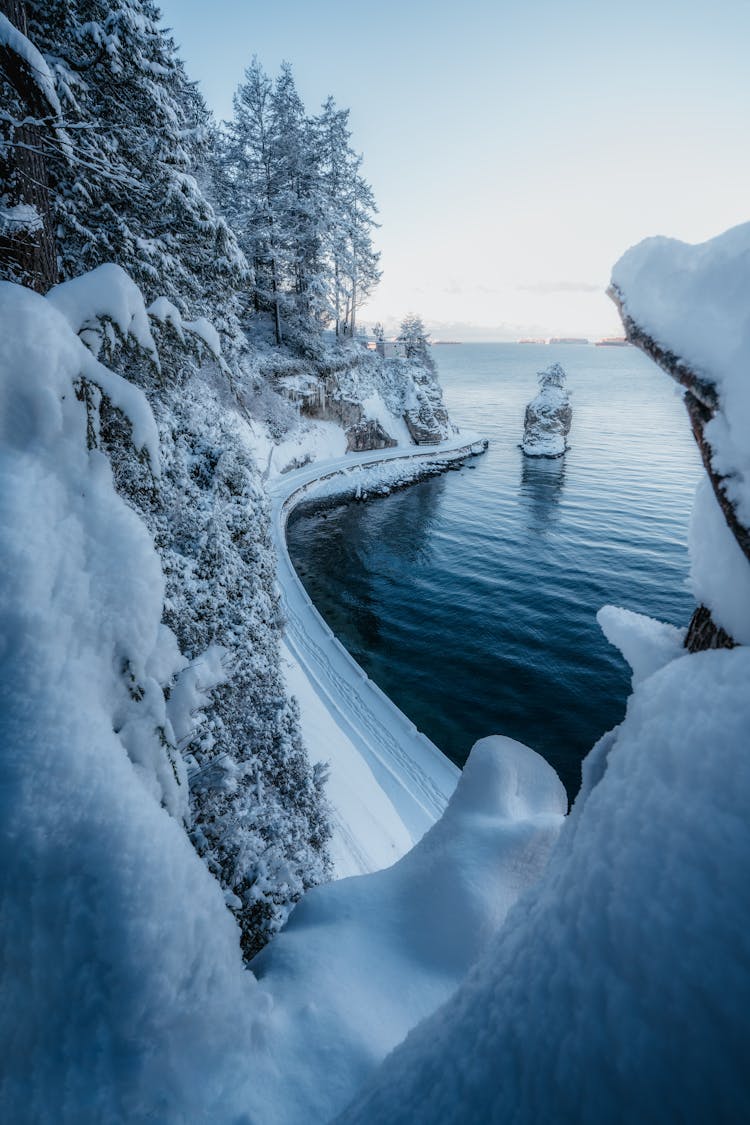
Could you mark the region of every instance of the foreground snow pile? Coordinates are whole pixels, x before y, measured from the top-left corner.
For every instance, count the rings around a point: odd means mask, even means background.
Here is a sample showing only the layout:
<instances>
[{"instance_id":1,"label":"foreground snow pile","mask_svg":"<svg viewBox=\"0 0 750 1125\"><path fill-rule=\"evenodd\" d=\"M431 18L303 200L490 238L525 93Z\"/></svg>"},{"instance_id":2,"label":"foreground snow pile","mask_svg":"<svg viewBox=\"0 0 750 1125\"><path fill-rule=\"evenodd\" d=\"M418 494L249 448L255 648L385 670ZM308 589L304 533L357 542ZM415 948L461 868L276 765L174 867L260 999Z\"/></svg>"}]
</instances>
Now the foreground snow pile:
<instances>
[{"instance_id":1,"label":"foreground snow pile","mask_svg":"<svg viewBox=\"0 0 750 1125\"><path fill-rule=\"evenodd\" d=\"M0 1021L4 1076L0 1114L6 1121L223 1120L238 1112L260 989L241 965L237 928L224 905L222 893L189 843L181 821L186 807L185 769L176 753L162 687L183 664L172 635L161 625L163 582L155 547L137 515L116 495L107 458L87 448L87 409L76 393L82 377L119 399L147 447L153 440L153 423L143 395L98 364L51 303L29 291L3 282L0 286L0 470L2 671L2 782L0 786L2 986Z\"/></svg>"},{"instance_id":2,"label":"foreground snow pile","mask_svg":"<svg viewBox=\"0 0 750 1125\"><path fill-rule=\"evenodd\" d=\"M524 422L524 431L521 447L525 455L541 457L559 457L567 450L566 438L571 426L572 414L568 393L565 387L566 375L561 365L554 363L547 369L538 373L539 393L526 407Z\"/></svg>"},{"instance_id":3,"label":"foreground snow pile","mask_svg":"<svg viewBox=\"0 0 750 1125\"><path fill-rule=\"evenodd\" d=\"M641 683L632 696L623 726L600 742L585 763L585 784L541 882L516 905L488 952L450 1003L415 1031L384 1065L371 1089L342 1121L377 1123L545 1122L737 1121L750 1105L750 1080L743 1055L750 1004L750 932L746 913L750 759L748 755L750 650L684 655Z\"/></svg>"},{"instance_id":4,"label":"foreground snow pile","mask_svg":"<svg viewBox=\"0 0 750 1125\"><path fill-rule=\"evenodd\" d=\"M300 1123L330 1121L389 1050L402 1040L414 1023L447 999L488 944L517 896L540 877L568 806L564 789L552 768L537 754L509 738L493 737L476 743L443 817L403 859L385 871L313 888L295 910L287 927L252 964L275 1004L265 1045L282 1073L292 1075L281 1105L267 1110L263 1122Z\"/></svg>"}]
</instances>

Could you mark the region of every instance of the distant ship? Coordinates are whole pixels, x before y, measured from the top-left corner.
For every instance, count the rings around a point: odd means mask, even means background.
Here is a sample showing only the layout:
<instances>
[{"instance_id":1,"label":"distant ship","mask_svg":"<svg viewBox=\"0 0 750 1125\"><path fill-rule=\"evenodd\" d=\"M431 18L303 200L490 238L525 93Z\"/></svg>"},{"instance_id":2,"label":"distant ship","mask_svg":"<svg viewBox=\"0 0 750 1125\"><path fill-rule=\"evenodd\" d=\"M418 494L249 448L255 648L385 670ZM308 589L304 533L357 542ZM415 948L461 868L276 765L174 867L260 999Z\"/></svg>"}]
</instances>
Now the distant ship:
<instances>
[{"instance_id":1,"label":"distant ship","mask_svg":"<svg viewBox=\"0 0 750 1125\"><path fill-rule=\"evenodd\" d=\"M554 337L549 340L550 345L589 345L589 340L585 338L565 337Z\"/></svg>"},{"instance_id":2,"label":"distant ship","mask_svg":"<svg viewBox=\"0 0 750 1125\"><path fill-rule=\"evenodd\" d=\"M606 337L596 342L596 346L621 347L631 347L630 343L627 339L620 337Z\"/></svg>"},{"instance_id":3,"label":"distant ship","mask_svg":"<svg viewBox=\"0 0 750 1125\"><path fill-rule=\"evenodd\" d=\"M546 345L546 338L522 338L517 341L518 344Z\"/></svg>"}]
</instances>

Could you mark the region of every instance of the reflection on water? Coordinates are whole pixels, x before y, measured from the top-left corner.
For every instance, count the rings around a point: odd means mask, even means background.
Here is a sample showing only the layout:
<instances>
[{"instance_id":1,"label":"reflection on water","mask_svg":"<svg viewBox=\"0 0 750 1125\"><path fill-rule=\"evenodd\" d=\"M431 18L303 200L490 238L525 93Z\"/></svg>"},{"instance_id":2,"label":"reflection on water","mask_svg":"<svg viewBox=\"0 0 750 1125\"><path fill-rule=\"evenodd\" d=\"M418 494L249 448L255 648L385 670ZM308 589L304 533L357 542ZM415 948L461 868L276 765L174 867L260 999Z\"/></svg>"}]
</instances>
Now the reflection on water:
<instances>
[{"instance_id":1,"label":"reflection on water","mask_svg":"<svg viewBox=\"0 0 750 1125\"><path fill-rule=\"evenodd\" d=\"M385 498L376 498L363 502L303 504L291 514L288 529L289 550L298 573L315 604L328 603L325 616L334 633L345 637L350 651L362 653L379 650L382 634L379 608L383 597L383 584L396 585L409 575L429 566L433 526L446 482L445 476L439 476ZM331 586L337 590L337 598L330 604ZM335 572L330 568L335 559Z\"/></svg>"},{"instance_id":2,"label":"reflection on water","mask_svg":"<svg viewBox=\"0 0 750 1125\"><path fill-rule=\"evenodd\" d=\"M565 457L550 458L530 457L521 452L521 467L520 496L522 503L522 509L527 515L529 530L541 536L547 533L556 517L565 482Z\"/></svg>"}]
</instances>

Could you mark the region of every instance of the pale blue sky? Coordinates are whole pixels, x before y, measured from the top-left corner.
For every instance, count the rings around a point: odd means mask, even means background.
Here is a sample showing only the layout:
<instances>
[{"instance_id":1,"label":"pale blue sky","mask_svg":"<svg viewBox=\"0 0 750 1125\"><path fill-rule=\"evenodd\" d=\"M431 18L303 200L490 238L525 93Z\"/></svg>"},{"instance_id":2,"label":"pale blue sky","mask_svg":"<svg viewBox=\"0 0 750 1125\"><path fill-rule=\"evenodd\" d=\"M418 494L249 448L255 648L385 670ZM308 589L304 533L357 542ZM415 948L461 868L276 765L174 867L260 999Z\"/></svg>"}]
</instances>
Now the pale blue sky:
<instances>
[{"instance_id":1,"label":"pale blue sky","mask_svg":"<svg viewBox=\"0 0 750 1125\"><path fill-rule=\"evenodd\" d=\"M636 0L617 4L602 0L465 1L461 3L384 1L375 8L341 0L276 0L272 4L229 0L167 0L160 5L189 69L218 117L230 115L232 94L253 54L273 73L284 58L291 63L308 110L312 113L329 93L350 110L355 145L361 152L380 207L383 282L362 316L390 320L416 310L444 336L493 338L570 333L596 335L618 332L619 320L603 292L613 261L632 243L657 232L696 242L750 217L750 101L747 54L750 43L750 1Z\"/></svg>"}]
</instances>

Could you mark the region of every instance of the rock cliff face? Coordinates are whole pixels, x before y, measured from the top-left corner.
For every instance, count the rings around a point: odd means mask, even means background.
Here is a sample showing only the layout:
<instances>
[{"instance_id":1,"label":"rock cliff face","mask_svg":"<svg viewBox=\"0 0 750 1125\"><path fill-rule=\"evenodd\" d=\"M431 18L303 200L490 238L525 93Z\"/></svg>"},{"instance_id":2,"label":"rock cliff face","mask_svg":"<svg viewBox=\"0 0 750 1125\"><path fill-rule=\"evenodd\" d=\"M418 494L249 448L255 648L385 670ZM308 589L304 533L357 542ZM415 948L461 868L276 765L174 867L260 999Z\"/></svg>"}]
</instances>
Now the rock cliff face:
<instances>
[{"instance_id":1,"label":"rock cliff face","mask_svg":"<svg viewBox=\"0 0 750 1125\"><path fill-rule=\"evenodd\" d=\"M304 388L288 378L282 392L300 404L302 416L312 419L337 422L344 430L349 452L390 447L412 441L416 444L436 444L450 437L454 431L442 398L442 390L432 367L416 358L393 357L387 359L357 347L319 364L319 373L307 369Z\"/></svg>"},{"instance_id":2,"label":"rock cliff face","mask_svg":"<svg viewBox=\"0 0 750 1125\"><path fill-rule=\"evenodd\" d=\"M433 444L449 438L452 428L442 397L442 390L433 372L413 360L399 362L401 366L407 369L404 373L404 381L410 390L403 413L403 417L413 441L417 444Z\"/></svg>"},{"instance_id":3,"label":"rock cliff face","mask_svg":"<svg viewBox=\"0 0 750 1125\"><path fill-rule=\"evenodd\" d=\"M566 375L560 364L556 363L538 374L540 392L526 407L524 422L524 432L521 447L525 455L541 457L559 457L567 450L566 438L572 423L572 410L565 385Z\"/></svg>"},{"instance_id":4,"label":"rock cliff face","mask_svg":"<svg viewBox=\"0 0 750 1125\"><path fill-rule=\"evenodd\" d=\"M378 420L369 419L349 428L346 433L347 439L347 452L357 452L395 447L398 443L395 438L389 435Z\"/></svg>"}]
</instances>

